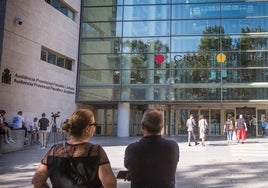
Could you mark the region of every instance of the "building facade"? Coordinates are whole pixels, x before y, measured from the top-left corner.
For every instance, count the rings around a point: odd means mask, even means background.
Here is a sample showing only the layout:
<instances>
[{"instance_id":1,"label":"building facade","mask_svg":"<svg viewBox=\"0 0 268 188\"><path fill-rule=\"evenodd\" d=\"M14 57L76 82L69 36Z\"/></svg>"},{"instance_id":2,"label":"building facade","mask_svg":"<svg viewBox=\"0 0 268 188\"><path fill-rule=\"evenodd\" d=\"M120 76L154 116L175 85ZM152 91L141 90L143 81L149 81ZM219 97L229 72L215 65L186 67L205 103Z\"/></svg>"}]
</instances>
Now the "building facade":
<instances>
[{"instance_id":1,"label":"building facade","mask_svg":"<svg viewBox=\"0 0 268 188\"><path fill-rule=\"evenodd\" d=\"M164 135L177 135L186 133L185 123L189 114L193 114L197 122L200 115L204 115L209 121L209 135L223 135L223 125L227 115L236 116L243 113L248 125L253 115L256 115L259 125L268 112L268 50L267 46L268 28L268 2L259 0L250 1L245 0L93 0L2 0L0 4L0 69L2 78L0 86L0 108L7 111L6 117L9 121L21 109L28 123L34 116L40 117L42 112L49 114L60 112L59 125L77 108L89 108L94 111L98 125L96 133L100 135L115 136L131 136L140 135L140 121L145 108L155 107L161 110L165 119ZM252 132L262 133L258 125Z\"/></svg>"},{"instance_id":2,"label":"building facade","mask_svg":"<svg viewBox=\"0 0 268 188\"><path fill-rule=\"evenodd\" d=\"M267 47L268 1L224 0L150 0L146 1L136 0L101 0L97 1L89 0L82 0L78 76L76 102L92 104L102 116L100 133L108 135L135 135L140 134L140 119L143 112L148 106L154 106L162 110L165 117L165 127L164 134L171 135L184 134L186 131L185 122L189 114L194 114L197 122L199 116L203 115L209 120L209 131L211 135L223 135L223 125L227 115L231 114L235 119L238 114L243 114L249 125L252 115L256 115L260 125L263 117L267 115L268 59ZM258 126L254 131L261 133Z\"/></svg>"},{"instance_id":3,"label":"building facade","mask_svg":"<svg viewBox=\"0 0 268 188\"><path fill-rule=\"evenodd\" d=\"M60 116L57 120L58 126L76 109L75 98L77 67L77 61L79 35L81 2L77 1L67 0L58 2L53 0L2 0L0 4L0 67L1 73L0 96L0 109L6 110L6 121L11 124L11 118L21 110L25 119L27 125L35 117L41 118L42 112L46 113L47 117L51 119L51 112L56 113L60 112Z\"/></svg>"}]
</instances>

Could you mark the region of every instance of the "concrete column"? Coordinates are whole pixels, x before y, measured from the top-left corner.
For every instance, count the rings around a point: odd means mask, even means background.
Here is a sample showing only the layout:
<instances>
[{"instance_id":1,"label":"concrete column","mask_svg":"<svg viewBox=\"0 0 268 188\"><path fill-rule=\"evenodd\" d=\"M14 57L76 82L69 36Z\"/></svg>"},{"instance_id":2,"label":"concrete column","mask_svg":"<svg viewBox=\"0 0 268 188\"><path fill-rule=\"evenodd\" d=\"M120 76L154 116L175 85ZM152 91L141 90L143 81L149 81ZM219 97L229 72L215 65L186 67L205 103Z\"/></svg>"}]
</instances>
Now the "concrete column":
<instances>
[{"instance_id":1,"label":"concrete column","mask_svg":"<svg viewBox=\"0 0 268 188\"><path fill-rule=\"evenodd\" d=\"M129 135L129 130L130 108L130 103L119 103L118 106L118 121L117 136L120 137L128 137Z\"/></svg>"}]
</instances>

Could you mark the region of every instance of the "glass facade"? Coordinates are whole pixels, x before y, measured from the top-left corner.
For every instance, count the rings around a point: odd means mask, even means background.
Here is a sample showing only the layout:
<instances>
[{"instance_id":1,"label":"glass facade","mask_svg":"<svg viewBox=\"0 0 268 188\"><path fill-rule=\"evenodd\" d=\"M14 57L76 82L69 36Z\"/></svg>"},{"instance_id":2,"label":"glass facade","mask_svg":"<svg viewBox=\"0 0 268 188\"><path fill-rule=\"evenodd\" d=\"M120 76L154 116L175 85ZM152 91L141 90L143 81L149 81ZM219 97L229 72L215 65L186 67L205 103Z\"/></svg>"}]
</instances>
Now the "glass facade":
<instances>
[{"instance_id":1,"label":"glass facade","mask_svg":"<svg viewBox=\"0 0 268 188\"><path fill-rule=\"evenodd\" d=\"M148 102L179 103L200 102L225 103L255 100L267 100L268 95L268 2L263 1L221 0L150 0L146 1L136 0L83 0L82 5L78 83L77 102L129 102L133 103Z\"/></svg>"}]
</instances>

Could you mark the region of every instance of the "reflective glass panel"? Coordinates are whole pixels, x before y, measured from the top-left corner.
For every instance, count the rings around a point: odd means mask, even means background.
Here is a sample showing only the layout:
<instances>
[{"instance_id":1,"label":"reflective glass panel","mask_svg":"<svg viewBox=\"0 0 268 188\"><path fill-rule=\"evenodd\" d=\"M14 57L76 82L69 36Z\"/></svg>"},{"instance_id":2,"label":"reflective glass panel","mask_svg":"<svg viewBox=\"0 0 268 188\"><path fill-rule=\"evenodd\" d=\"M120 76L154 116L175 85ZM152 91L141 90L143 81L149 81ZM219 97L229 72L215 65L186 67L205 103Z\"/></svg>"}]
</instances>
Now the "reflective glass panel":
<instances>
[{"instance_id":1,"label":"reflective glass panel","mask_svg":"<svg viewBox=\"0 0 268 188\"><path fill-rule=\"evenodd\" d=\"M117 53L117 46L118 40L116 39L104 39L100 41L101 40L95 40L83 39L80 44L80 53L85 53L89 54L96 53Z\"/></svg>"},{"instance_id":2,"label":"reflective glass panel","mask_svg":"<svg viewBox=\"0 0 268 188\"><path fill-rule=\"evenodd\" d=\"M179 37L172 37L171 42L171 48L172 52L184 52L193 53L198 51L199 50L199 46L201 41L201 36L183 36Z\"/></svg>"},{"instance_id":3,"label":"reflective glass panel","mask_svg":"<svg viewBox=\"0 0 268 188\"><path fill-rule=\"evenodd\" d=\"M177 5L173 5L172 8L172 19L201 19L207 18L211 19L220 18L220 4L179 4Z\"/></svg>"},{"instance_id":4,"label":"reflective glass panel","mask_svg":"<svg viewBox=\"0 0 268 188\"><path fill-rule=\"evenodd\" d=\"M231 2L233 3L223 3L222 6L221 10L222 12L222 17L225 18L234 18L239 17L237 18L246 17L265 16L267 16L268 14L267 10L268 6L268 2L249 2L237 3Z\"/></svg>"},{"instance_id":5,"label":"reflective glass panel","mask_svg":"<svg viewBox=\"0 0 268 188\"><path fill-rule=\"evenodd\" d=\"M86 70L94 68L95 69L116 69L120 68L121 55L111 54L102 54L100 55L81 55L80 58L80 70Z\"/></svg>"},{"instance_id":6,"label":"reflective glass panel","mask_svg":"<svg viewBox=\"0 0 268 188\"><path fill-rule=\"evenodd\" d=\"M127 53L140 54L145 55L145 53L165 53L170 51L170 38L168 37L160 37L154 38L150 37L152 38L124 38L123 41L123 47L122 51L123 53Z\"/></svg>"},{"instance_id":7,"label":"reflective glass panel","mask_svg":"<svg viewBox=\"0 0 268 188\"><path fill-rule=\"evenodd\" d=\"M194 3L213 3L217 2L215 3L226 2L232 2L233 4L234 0L171 0L173 4L174 3L185 3L189 4ZM246 1L244 0L235 0L236 2L239 1Z\"/></svg>"},{"instance_id":8,"label":"reflective glass panel","mask_svg":"<svg viewBox=\"0 0 268 188\"><path fill-rule=\"evenodd\" d=\"M122 4L123 0L84 0L82 1L84 6L112 6L119 5L123 4L123 2Z\"/></svg>"},{"instance_id":9,"label":"reflective glass panel","mask_svg":"<svg viewBox=\"0 0 268 188\"><path fill-rule=\"evenodd\" d=\"M112 101L119 101L119 88L114 87L107 87L103 88L99 87L100 88L92 87L86 87L88 88L82 87L80 85L80 87L77 92L77 100L81 102L86 101L84 102L93 101L99 101L103 102L107 101L111 102Z\"/></svg>"},{"instance_id":10,"label":"reflective glass panel","mask_svg":"<svg viewBox=\"0 0 268 188\"><path fill-rule=\"evenodd\" d=\"M220 91L222 91L218 88L212 88L214 87L206 88L187 88L182 87L174 89L174 100L182 102L189 102L206 101L208 100L213 101L219 101L220 99Z\"/></svg>"},{"instance_id":11,"label":"reflective glass panel","mask_svg":"<svg viewBox=\"0 0 268 188\"><path fill-rule=\"evenodd\" d=\"M81 24L81 34L83 38L89 37L91 38L108 37L121 36L122 34L122 23L118 22L100 22L90 23L86 22Z\"/></svg>"},{"instance_id":12,"label":"reflective glass panel","mask_svg":"<svg viewBox=\"0 0 268 188\"><path fill-rule=\"evenodd\" d=\"M268 32L268 18L253 18L249 19L228 19L222 20L222 27L223 27L226 34L236 34L254 32Z\"/></svg>"},{"instance_id":13,"label":"reflective glass panel","mask_svg":"<svg viewBox=\"0 0 268 188\"><path fill-rule=\"evenodd\" d=\"M135 37L154 36L165 36L170 35L170 22L168 21L143 21L137 22L137 21L135 22L124 22L123 25L123 36L126 37Z\"/></svg>"},{"instance_id":14,"label":"reflective glass panel","mask_svg":"<svg viewBox=\"0 0 268 188\"><path fill-rule=\"evenodd\" d=\"M86 85L84 86L90 85L94 85L99 84L97 85L112 84L118 84L119 78L118 80L117 74L118 76L118 71L114 70L102 70L90 69L88 70L81 70L80 73L79 78L80 84L81 86Z\"/></svg>"},{"instance_id":15,"label":"reflective glass panel","mask_svg":"<svg viewBox=\"0 0 268 188\"><path fill-rule=\"evenodd\" d=\"M172 35L202 35L204 31L205 32L207 27L209 26L213 27L216 26L220 26L220 20L184 20L182 21L172 21Z\"/></svg>"},{"instance_id":16,"label":"reflective glass panel","mask_svg":"<svg viewBox=\"0 0 268 188\"><path fill-rule=\"evenodd\" d=\"M153 100L169 101L170 99L170 92L169 87L165 86L160 87L158 86L148 85L146 86L138 86L140 87L129 86L125 87L123 86L121 90L121 101L155 101Z\"/></svg>"},{"instance_id":17,"label":"reflective glass panel","mask_svg":"<svg viewBox=\"0 0 268 188\"><path fill-rule=\"evenodd\" d=\"M83 9L83 13L82 22L87 22L104 21L117 21L122 20L122 7L118 6L120 7L84 7Z\"/></svg>"},{"instance_id":18,"label":"reflective glass panel","mask_svg":"<svg viewBox=\"0 0 268 188\"><path fill-rule=\"evenodd\" d=\"M138 5L149 4L167 4L171 2L171 0L145 0L147 1L143 0L125 0L124 3L126 5L135 5L140 4Z\"/></svg>"},{"instance_id":19,"label":"reflective glass panel","mask_svg":"<svg viewBox=\"0 0 268 188\"><path fill-rule=\"evenodd\" d=\"M170 19L170 5L155 5L153 6L125 6L124 9L124 20L163 20Z\"/></svg>"}]
</instances>

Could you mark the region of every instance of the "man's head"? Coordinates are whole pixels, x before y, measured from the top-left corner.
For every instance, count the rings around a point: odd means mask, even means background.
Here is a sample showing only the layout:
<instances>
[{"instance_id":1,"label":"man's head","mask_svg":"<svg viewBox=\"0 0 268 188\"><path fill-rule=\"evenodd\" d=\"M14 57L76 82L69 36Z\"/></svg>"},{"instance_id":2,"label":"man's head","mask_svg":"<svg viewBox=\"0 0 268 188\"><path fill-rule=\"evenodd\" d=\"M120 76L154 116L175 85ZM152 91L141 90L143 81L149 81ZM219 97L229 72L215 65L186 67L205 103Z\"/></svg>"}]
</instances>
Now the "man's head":
<instances>
[{"instance_id":1,"label":"man's head","mask_svg":"<svg viewBox=\"0 0 268 188\"><path fill-rule=\"evenodd\" d=\"M16 114L21 115L24 113L21 111L20 111Z\"/></svg>"},{"instance_id":2,"label":"man's head","mask_svg":"<svg viewBox=\"0 0 268 188\"><path fill-rule=\"evenodd\" d=\"M240 113L239 118L243 118L243 115L241 114Z\"/></svg>"},{"instance_id":3,"label":"man's head","mask_svg":"<svg viewBox=\"0 0 268 188\"><path fill-rule=\"evenodd\" d=\"M144 132L151 134L160 134L162 129L164 125L163 115L159 110L155 109L149 109L145 111L143 115L142 121L141 121L143 133Z\"/></svg>"},{"instance_id":4,"label":"man's head","mask_svg":"<svg viewBox=\"0 0 268 188\"><path fill-rule=\"evenodd\" d=\"M42 117L45 117L47 115L44 113L42 113Z\"/></svg>"}]
</instances>

